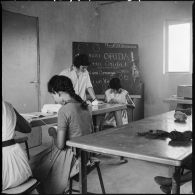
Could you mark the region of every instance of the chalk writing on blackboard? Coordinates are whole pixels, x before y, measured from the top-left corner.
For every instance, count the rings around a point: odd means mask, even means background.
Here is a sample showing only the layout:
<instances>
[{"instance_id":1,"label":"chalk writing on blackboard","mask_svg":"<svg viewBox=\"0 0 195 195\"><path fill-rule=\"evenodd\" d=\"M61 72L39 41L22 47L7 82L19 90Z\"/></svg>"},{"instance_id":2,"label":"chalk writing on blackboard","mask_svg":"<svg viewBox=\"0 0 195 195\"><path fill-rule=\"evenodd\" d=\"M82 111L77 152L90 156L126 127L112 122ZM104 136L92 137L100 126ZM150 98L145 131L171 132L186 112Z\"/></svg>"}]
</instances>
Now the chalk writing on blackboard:
<instances>
[{"instance_id":1,"label":"chalk writing on blackboard","mask_svg":"<svg viewBox=\"0 0 195 195\"><path fill-rule=\"evenodd\" d=\"M135 94L140 95L142 91L143 84L141 80L141 75L139 69L138 44L107 43L103 43L83 42L73 42L73 56L78 53L84 53L88 55L90 61L90 65L88 69L94 90L96 94L103 94L108 87L109 82L111 78L116 77L120 78L122 86L131 94Z\"/></svg>"},{"instance_id":2,"label":"chalk writing on blackboard","mask_svg":"<svg viewBox=\"0 0 195 195\"><path fill-rule=\"evenodd\" d=\"M135 45L128 44L114 43L105 43L105 47L110 48L130 48L128 49L133 48L137 48L137 46Z\"/></svg>"},{"instance_id":3,"label":"chalk writing on blackboard","mask_svg":"<svg viewBox=\"0 0 195 195\"><path fill-rule=\"evenodd\" d=\"M134 83L137 77L138 79L140 76L138 69L135 63L133 52L131 52L131 58L133 63L131 69L132 76L133 78Z\"/></svg>"},{"instance_id":4,"label":"chalk writing on blackboard","mask_svg":"<svg viewBox=\"0 0 195 195\"><path fill-rule=\"evenodd\" d=\"M99 52L100 51L100 47L99 44L94 44L93 47L93 51L95 52Z\"/></svg>"}]
</instances>

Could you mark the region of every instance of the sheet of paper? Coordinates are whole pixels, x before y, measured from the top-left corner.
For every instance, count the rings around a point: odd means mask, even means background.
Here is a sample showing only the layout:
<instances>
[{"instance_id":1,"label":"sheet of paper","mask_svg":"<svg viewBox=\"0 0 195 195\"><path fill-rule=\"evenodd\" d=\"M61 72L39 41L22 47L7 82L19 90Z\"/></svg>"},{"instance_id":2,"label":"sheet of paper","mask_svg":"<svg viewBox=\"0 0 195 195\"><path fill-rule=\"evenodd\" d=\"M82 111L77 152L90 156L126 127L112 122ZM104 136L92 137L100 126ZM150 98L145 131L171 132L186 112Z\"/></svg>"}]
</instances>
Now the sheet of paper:
<instances>
[{"instance_id":1,"label":"sheet of paper","mask_svg":"<svg viewBox=\"0 0 195 195\"><path fill-rule=\"evenodd\" d=\"M39 118L49 116L55 115L52 113L47 113L37 112L33 112L31 113L22 113L21 115L27 120L36 119L34 118Z\"/></svg>"}]
</instances>

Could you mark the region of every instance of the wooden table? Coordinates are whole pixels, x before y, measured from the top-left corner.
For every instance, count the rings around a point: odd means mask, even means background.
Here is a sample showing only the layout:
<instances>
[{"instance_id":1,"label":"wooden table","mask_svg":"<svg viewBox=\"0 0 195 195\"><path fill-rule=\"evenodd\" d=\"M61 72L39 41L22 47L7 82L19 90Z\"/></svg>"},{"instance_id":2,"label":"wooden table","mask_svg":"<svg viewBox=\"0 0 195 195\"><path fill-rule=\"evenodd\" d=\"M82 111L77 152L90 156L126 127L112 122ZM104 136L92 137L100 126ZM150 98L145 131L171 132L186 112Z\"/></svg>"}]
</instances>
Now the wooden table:
<instances>
[{"instance_id":1,"label":"wooden table","mask_svg":"<svg viewBox=\"0 0 195 195\"><path fill-rule=\"evenodd\" d=\"M92 115L95 116L102 114L104 114L110 112L114 112L114 113L116 120L117 127L120 127L122 125L122 121L121 110L128 108L123 104L109 104L105 103L105 104L94 106L92 106ZM35 118L33 118L29 120L27 119L31 125L31 127L36 127L46 125L57 124L57 114L53 114L51 115L46 116L42 116ZM41 115L43 113L39 112L36 112L36 113ZM28 113L26 114L30 114L32 113ZM25 117L24 114L23 116Z\"/></svg>"},{"instance_id":2,"label":"wooden table","mask_svg":"<svg viewBox=\"0 0 195 195\"><path fill-rule=\"evenodd\" d=\"M184 124L174 122L174 111L150 117L137 121L131 123L122 127L118 128L114 128L88 135L74 138L66 143L69 146L80 150L80 157L79 155L81 161L80 166L80 192L84 195L87 191L87 187L86 162L86 151L94 152L113 155L121 156L139 160L158 163L163 165L167 165L173 167L172 184L172 193L180 193L180 187L179 183L180 179L180 169L187 157L189 157L192 152L192 145L191 141L188 146L173 146L169 145L170 138L166 138L165 140L155 139L149 139L143 136L138 136L136 132L144 132L153 129L153 130L158 129L170 132L175 129L181 132L187 130L192 130L192 117L188 116L187 122Z\"/></svg>"},{"instance_id":3,"label":"wooden table","mask_svg":"<svg viewBox=\"0 0 195 195\"><path fill-rule=\"evenodd\" d=\"M192 105L192 99L187 99L179 97L172 97L164 99L164 102L171 103L184 104L188 104Z\"/></svg>"}]
</instances>

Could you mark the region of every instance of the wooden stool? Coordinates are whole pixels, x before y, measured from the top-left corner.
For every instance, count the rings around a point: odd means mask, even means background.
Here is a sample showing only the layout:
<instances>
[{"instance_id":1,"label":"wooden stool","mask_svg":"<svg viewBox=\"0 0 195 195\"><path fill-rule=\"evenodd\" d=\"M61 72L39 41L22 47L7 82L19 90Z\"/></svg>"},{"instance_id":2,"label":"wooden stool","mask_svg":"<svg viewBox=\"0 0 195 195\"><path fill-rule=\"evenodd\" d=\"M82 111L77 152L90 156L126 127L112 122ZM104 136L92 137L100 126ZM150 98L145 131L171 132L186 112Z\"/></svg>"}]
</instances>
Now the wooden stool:
<instances>
[{"instance_id":1,"label":"wooden stool","mask_svg":"<svg viewBox=\"0 0 195 195\"><path fill-rule=\"evenodd\" d=\"M10 188L3 191L2 190L2 194L29 194L35 189L36 189L40 182L36 180L37 179L31 177L31 178L24 183L16 187Z\"/></svg>"},{"instance_id":2,"label":"wooden stool","mask_svg":"<svg viewBox=\"0 0 195 195\"><path fill-rule=\"evenodd\" d=\"M91 164L87 165L87 174L88 174L93 170L96 168L97 170L100 183L101 189L102 189L102 193L105 194L105 190L102 177L99 165L100 164L100 160L98 158L94 157L90 157L90 163ZM79 182L79 174L76 174L76 175L70 178L70 183L69 188L66 192L65 190L65 194L72 194L72 192L79 192L79 190L76 190L72 188L73 180ZM92 194L94 193L88 192L86 193L91 194Z\"/></svg>"}]
</instances>

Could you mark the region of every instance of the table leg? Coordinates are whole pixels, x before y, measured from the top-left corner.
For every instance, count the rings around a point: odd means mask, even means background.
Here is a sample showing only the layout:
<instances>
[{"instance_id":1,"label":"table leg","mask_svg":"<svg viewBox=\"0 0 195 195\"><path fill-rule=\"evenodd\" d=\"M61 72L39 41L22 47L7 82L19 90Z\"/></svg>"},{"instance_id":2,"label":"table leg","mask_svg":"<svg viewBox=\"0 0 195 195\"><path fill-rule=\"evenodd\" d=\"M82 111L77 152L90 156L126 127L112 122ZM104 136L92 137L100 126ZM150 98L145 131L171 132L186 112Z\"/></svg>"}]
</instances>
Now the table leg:
<instances>
[{"instance_id":1,"label":"table leg","mask_svg":"<svg viewBox=\"0 0 195 195\"><path fill-rule=\"evenodd\" d=\"M123 125L122 119L122 115L121 110L117 110L119 111L115 111L114 113L117 127L119 127Z\"/></svg>"},{"instance_id":2,"label":"table leg","mask_svg":"<svg viewBox=\"0 0 195 195\"><path fill-rule=\"evenodd\" d=\"M171 194L180 194L180 179L181 167L175 167L175 170L172 177L172 187Z\"/></svg>"},{"instance_id":3,"label":"table leg","mask_svg":"<svg viewBox=\"0 0 195 195\"><path fill-rule=\"evenodd\" d=\"M97 132L98 127L97 123L97 119L96 116L92 116L94 129L94 132Z\"/></svg>"},{"instance_id":4,"label":"table leg","mask_svg":"<svg viewBox=\"0 0 195 195\"><path fill-rule=\"evenodd\" d=\"M123 125L122 118L122 111L120 110L114 112L117 128L118 127L119 127ZM120 161L121 164L126 163L129 161L123 157L120 157L120 159L121 163Z\"/></svg>"},{"instance_id":5,"label":"table leg","mask_svg":"<svg viewBox=\"0 0 195 195\"><path fill-rule=\"evenodd\" d=\"M105 114L100 114L102 115L93 115L93 122L94 128L94 132L97 132L102 130L101 127L103 121L105 117Z\"/></svg>"},{"instance_id":6,"label":"table leg","mask_svg":"<svg viewBox=\"0 0 195 195\"><path fill-rule=\"evenodd\" d=\"M87 166L86 168L87 162L87 156L86 152L81 150L80 153L79 157L80 159L79 175L79 184L80 194L87 194Z\"/></svg>"}]
</instances>

